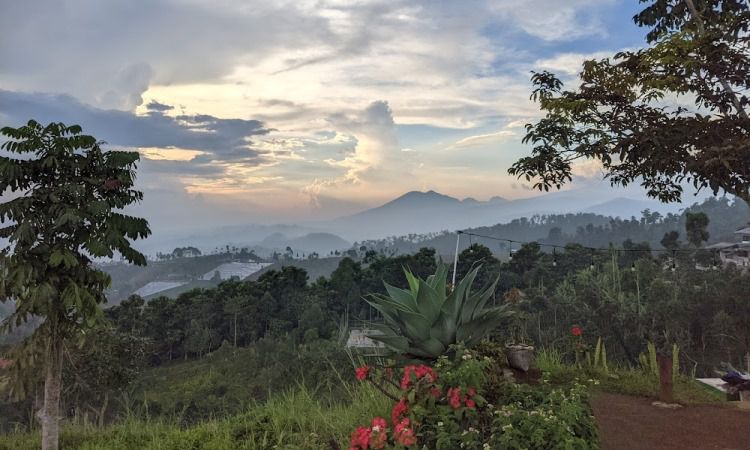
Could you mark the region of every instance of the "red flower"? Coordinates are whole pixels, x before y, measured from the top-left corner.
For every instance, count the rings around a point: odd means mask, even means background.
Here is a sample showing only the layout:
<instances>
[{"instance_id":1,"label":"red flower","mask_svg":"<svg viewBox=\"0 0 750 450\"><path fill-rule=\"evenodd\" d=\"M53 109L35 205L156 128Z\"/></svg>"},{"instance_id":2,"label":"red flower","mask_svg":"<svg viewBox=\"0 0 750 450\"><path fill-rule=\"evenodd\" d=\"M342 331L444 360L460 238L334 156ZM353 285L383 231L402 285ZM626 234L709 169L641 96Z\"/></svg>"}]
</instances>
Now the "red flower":
<instances>
[{"instance_id":1,"label":"red flower","mask_svg":"<svg viewBox=\"0 0 750 450\"><path fill-rule=\"evenodd\" d=\"M465 400L465 404L467 408L474 409L476 406L476 404L474 400L468 398Z\"/></svg>"},{"instance_id":2,"label":"red flower","mask_svg":"<svg viewBox=\"0 0 750 450\"><path fill-rule=\"evenodd\" d=\"M369 446L371 432L370 428L360 426L352 433L351 438L351 445L350 450L368 450Z\"/></svg>"},{"instance_id":3,"label":"red flower","mask_svg":"<svg viewBox=\"0 0 750 450\"><path fill-rule=\"evenodd\" d=\"M583 331L581 327L575 326L571 328L571 334L576 337L581 336Z\"/></svg>"},{"instance_id":4,"label":"red flower","mask_svg":"<svg viewBox=\"0 0 750 450\"><path fill-rule=\"evenodd\" d=\"M407 390L411 383L411 374L414 370L414 365L404 366L404 371L400 386L402 390Z\"/></svg>"},{"instance_id":5,"label":"red flower","mask_svg":"<svg viewBox=\"0 0 750 450\"><path fill-rule=\"evenodd\" d=\"M373 449L380 449L384 448L387 443L387 424L386 420L380 417L375 417L372 421L372 432L370 436L370 444Z\"/></svg>"},{"instance_id":6,"label":"red flower","mask_svg":"<svg viewBox=\"0 0 750 450\"><path fill-rule=\"evenodd\" d=\"M447 395L448 401L450 405L453 409L457 409L461 407L462 400L461 395L461 388L449 388Z\"/></svg>"},{"instance_id":7,"label":"red flower","mask_svg":"<svg viewBox=\"0 0 750 450\"><path fill-rule=\"evenodd\" d=\"M437 380L437 376L434 370L430 367L426 365L422 365L416 366L414 365L404 366L404 372L400 386L403 391L409 388L412 382L412 373L417 380L425 378L430 382L434 382Z\"/></svg>"},{"instance_id":8,"label":"red flower","mask_svg":"<svg viewBox=\"0 0 750 450\"><path fill-rule=\"evenodd\" d=\"M367 377L369 373L370 369L367 365L356 368L355 373L356 371L356 379L360 381L364 381Z\"/></svg>"},{"instance_id":9,"label":"red flower","mask_svg":"<svg viewBox=\"0 0 750 450\"><path fill-rule=\"evenodd\" d=\"M370 438L370 444L373 449L382 449L386 446L388 437L386 432L382 431L380 432L373 432Z\"/></svg>"},{"instance_id":10,"label":"red flower","mask_svg":"<svg viewBox=\"0 0 750 450\"><path fill-rule=\"evenodd\" d=\"M395 426L395 431L394 436L397 444L405 446L411 446L416 444L416 438L414 435L414 430L409 426L410 422L408 418L405 418Z\"/></svg>"},{"instance_id":11,"label":"red flower","mask_svg":"<svg viewBox=\"0 0 750 450\"><path fill-rule=\"evenodd\" d=\"M417 378L419 379L423 378L427 378L428 381L432 382L436 381L437 377L433 369L426 365L420 365L415 368L415 373Z\"/></svg>"},{"instance_id":12,"label":"red flower","mask_svg":"<svg viewBox=\"0 0 750 450\"><path fill-rule=\"evenodd\" d=\"M401 398L399 402L393 407L391 414L392 423L395 424L399 423L402 418L408 413L408 405L405 398Z\"/></svg>"},{"instance_id":13,"label":"red flower","mask_svg":"<svg viewBox=\"0 0 750 450\"><path fill-rule=\"evenodd\" d=\"M376 429L382 430L384 430L387 428L387 424L386 420L380 417L374 417L371 424L374 431Z\"/></svg>"}]
</instances>

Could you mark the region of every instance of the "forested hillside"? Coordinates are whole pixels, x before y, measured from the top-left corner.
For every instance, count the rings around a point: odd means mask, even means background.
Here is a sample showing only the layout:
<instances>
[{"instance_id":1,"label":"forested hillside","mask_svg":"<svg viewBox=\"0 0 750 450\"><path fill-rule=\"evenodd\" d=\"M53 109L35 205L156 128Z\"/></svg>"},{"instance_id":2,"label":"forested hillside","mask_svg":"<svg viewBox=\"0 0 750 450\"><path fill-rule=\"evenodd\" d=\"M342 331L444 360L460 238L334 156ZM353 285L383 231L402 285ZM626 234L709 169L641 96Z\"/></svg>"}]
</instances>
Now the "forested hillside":
<instances>
[{"instance_id":1,"label":"forested hillside","mask_svg":"<svg viewBox=\"0 0 750 450\"><path fill-rule=\"evenodd\" d=\"M686 212L703 212L710 218L708 243L734 240L733 232L750 221L750 207L744 202L724 198L710 198L699 204L695 204L681 213L664 215L647 210L643 211L641 216L628 219L615 218L589 213L542 215L515 219L510 222L486 227L470 228L465 231L491 237L526 242L536 242L559 245L574 243L589 247L605 248L612 244L619 244L627 240L640 243L645 242L652 248L662 248L661 241L665 234L671 231L677 231L684 235ZM440 256L449 257L455 252L456 238L454 230L425 235L413 234L385 239L364 241L356 245L396 254L413 252L422 247L434 248ZM498 257L507 258L509 251L507 243L498 241L466 236L460 244L460 249L465 249L475 242L485 245Z\"/></svg>"}]
</instances>

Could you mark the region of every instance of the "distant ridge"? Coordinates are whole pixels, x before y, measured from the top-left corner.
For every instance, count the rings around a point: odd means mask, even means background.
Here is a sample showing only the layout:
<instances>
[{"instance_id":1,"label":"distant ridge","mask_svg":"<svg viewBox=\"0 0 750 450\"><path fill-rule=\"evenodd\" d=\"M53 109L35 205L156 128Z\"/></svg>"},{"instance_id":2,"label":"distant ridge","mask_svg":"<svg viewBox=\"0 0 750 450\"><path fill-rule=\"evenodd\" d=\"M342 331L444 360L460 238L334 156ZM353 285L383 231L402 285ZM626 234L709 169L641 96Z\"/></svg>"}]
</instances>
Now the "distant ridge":
<instances>
[{"instance_id":1,"label":"distant ridge","mask_svg":"<svg viewBox=\"0 0 750 450\"><path fill-rule=\"evenodd\" d=\"M641 210L648 209L664 213L677 212L686 205L674 204L666 205L654 200L640 200L623 197L611 199L611 191L603 190L598 192L587 189L562 191L516 200L509 200L496 196L484 201L468 198L461 200L432 190L424 191L411 191L381 205L361 212L315 225L352 241L380 238L418 233L427 233L504 223L517 218L538 215L589 212L615 217L629 218L634 215L639 218Z\"/></svg>"}]
</instances>

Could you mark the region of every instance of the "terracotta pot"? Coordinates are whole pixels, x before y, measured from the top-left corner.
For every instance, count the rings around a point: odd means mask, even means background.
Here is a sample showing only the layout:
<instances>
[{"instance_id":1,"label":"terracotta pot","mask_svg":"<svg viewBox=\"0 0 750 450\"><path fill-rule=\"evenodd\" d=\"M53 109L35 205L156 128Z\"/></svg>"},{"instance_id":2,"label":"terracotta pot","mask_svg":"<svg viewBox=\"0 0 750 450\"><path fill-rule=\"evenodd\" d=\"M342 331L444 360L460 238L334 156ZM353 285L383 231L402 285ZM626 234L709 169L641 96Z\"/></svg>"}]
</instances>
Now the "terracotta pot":
<instances>
[{"instance_id":1,"label":"terracotta pot","mask_svg":"<svg viewBox=\"0 0 750 450\"><path fill-rule=\"evenodd\" d=\"M529 371L534 354L534 347L529 345L519 344L514 345L508 345L506 348L507 359L510 367L525 372Z\"/></svg>"}]
</instances>

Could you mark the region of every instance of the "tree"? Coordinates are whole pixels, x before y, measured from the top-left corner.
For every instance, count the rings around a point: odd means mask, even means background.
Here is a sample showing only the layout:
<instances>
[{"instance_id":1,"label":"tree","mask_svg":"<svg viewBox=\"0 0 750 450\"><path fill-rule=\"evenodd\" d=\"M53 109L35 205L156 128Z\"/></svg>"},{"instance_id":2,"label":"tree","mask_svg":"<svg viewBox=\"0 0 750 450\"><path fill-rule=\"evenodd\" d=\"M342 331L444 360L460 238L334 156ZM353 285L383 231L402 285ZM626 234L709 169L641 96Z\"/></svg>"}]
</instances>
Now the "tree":
<instances>
[{"instance_id":1,"label":"tree","mask_svg":"<svg viewBox=\"0 0 750 450\"><path fill-rule=\"evenodd\" d=\"M580 158L600 161L612 184L626 185L639 180L650 195L663 201L679 201L682 191L681 182L690 182L699 189L708 188L715 193L724 190L750 203L750 121L747 110L750 100L743 93L750 89L750 54L747 50L750 24L750 3L744 0L644 0L650 5L633 18L637 25L651 28L647 36L648 48L617 53L613 59L592 60L584 62L579 89L572 91L563 90L561 79L548 72L535 73L532 78L535 88L531 97L539 103L546 116L535 124L528 125L524 141L533 144L532 155L518 160L509 170L509 174L535 181L535 187L542 190L558 187L572 179L572 163ZM688 108L674 100L679 96L695 101L695 108Z\"/></svg>"},{"instance_id":2,"label":"tree","mask_svg":"<svg viewBox=\"0 0 750 450\"><path fill-rule=\"evenodd\" d=\"M61 383L64 341L93 326L101 315L101 304L106 301L104 291L111 282L110 276L94 267L92 257L112 257L116 251L132 264L146 265L146 257L131 247L130 240L146 237L150 232L146 220L115 212L143 198L142 193L133 189L136 165L140 155L136 152L103 151L94 137L82 134L81 127L54 123L44 126L31 120L20 128L4 127L0 131L8 139L0 148L19 157L0 156L0 192L9 191L18 196L0 204L0 237L9 241L0 251L0 301L15 301L16 311L3 323L5 331L36 316L43 321L30 338L35 347L45 356L44 407L37 413L42 426L42 449L47 450L58 449Z\"/></svg>"},{"instance_id":3,"label":"tree","mask_svg":"<svg viewBox=\"0 0 750 450\"><path fill-rule=\"evenodd\" d=\"M681 244L679 240L679 232L675 231L670 231L665 234L660 242L663 247L670 250L675 250L679 248Z\"/></svg>"},{"instance_id":4,"label":"tree","mask_svg":"<svg viewBox=\"0 0 750 450\"><path fill-rule=\"evenodd\" d=\"M701 246L701 243L709 239L709 233L707 230L709 223L709 218L705 213L701 212L696 213L686 212L685 216L686 218L685 231L686 229L687 240L697 248Z\"/></svg>"}]
</instances>

